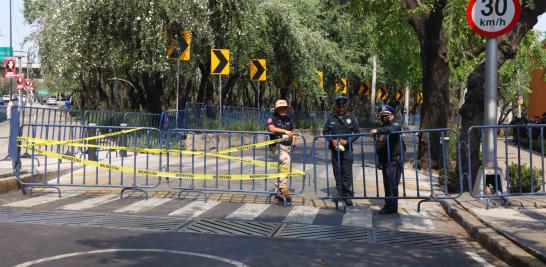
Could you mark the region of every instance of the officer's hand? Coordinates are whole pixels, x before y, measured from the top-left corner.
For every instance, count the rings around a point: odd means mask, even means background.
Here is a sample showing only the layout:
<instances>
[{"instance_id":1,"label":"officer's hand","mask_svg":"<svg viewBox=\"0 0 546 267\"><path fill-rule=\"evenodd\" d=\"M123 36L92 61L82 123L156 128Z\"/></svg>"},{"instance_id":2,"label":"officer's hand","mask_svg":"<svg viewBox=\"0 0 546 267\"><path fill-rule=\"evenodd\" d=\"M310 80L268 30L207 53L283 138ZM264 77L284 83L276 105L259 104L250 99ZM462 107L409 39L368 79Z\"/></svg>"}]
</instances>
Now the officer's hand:
<instances>
[{"instance_id":1,"label":"officer's hand","mask_svg":"<svg viewBox=\"0 0 546 267\"><path fill-rule=\"evenodd\" d=\"M294 133L293 131L285 131L285 135L289 136L287 137L291 137L295 134Z\"/></svg>"},{"instance_id":2,"label":"officer's hand","mask_svg":"<svg viewBox=\"0 0 546 267\"><path fill-rule=\"evenodd\" d=\"M377 134L377 129L371 129L370 132L370 134L374 135Z\"/></svg>"},{"instance_id":3,"label":"officer's hand","mask_svg":"<svg viewBox=\"0 0 546 267\"><path fill-rule=\"evenodd\" d=\"M341 145L347 145L347 141L343 139L340 141Z\"/></svg>"}]
</instances>

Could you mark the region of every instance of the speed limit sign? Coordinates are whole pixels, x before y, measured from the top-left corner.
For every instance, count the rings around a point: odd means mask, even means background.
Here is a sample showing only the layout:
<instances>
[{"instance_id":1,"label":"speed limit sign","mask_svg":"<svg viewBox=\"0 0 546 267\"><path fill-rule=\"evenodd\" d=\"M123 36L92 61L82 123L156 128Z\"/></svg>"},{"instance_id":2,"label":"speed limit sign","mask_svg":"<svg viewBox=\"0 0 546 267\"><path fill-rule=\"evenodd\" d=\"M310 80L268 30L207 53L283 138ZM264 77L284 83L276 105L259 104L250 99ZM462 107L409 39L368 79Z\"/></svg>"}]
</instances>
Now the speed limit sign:
<instances>
[{"instance_id":1,"label":"speed limit sign","mask_svg":"<svg viewBox=\"0 0 546 267\"><path fill-rule=\"evenodd\" d=\"M520 16L521 8L519 0L471 0L467 8L466 18L469 25L474 31L484 37L496 37L504 34L511 30L516 24Z\"/></svg>"}]
</instances>

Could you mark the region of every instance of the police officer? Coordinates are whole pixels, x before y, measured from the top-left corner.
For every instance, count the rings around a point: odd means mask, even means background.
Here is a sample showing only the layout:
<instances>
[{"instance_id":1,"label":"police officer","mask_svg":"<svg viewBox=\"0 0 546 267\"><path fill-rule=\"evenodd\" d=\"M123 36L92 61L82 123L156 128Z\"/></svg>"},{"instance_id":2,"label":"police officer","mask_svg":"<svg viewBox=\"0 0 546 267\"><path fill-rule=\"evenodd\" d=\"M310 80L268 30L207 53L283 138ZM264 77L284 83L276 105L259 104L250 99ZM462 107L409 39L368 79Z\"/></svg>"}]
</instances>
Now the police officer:
<instances>
[{"instance_id":1,"label":"police officer","mask_svg":"<svg viewBox=\"0 0 546 267\"><path fill-rule=\"evenodd\" d=\"M338 197L341 197L347 206L352 206L353 204L350 198L354 196L352 189L353 178L352 173L353 156L352 149L352 144L359 136L345 137L341 136L336 138L332 137L327 138L331 152L331 159ZM345 96L338 96L335 100L335 111L329 115L323 129L323 135L334 135L355 134L360 132L358 122L355 116L351 113L347 111L349 103L349 98ZM338 202L339 198L333 201Z\"/></svg>"},{"instance_id":2,"label":"police officer","mask_svg":"<svg viewBox=\"0 0 546 267\"><path fill-rule=\"evenodd\" d=\"M406 147L399 133L391 134L389 133L400 131L402 130L400 125L394 122L395 118L395 109L388 105L381 105L378 110L382 124L381 128L373 129L369 132L377 139L377 154L379 162L378 168L382 170L385 195L385 206L378 212L381 214L390 214L397 213L398 205L398 200L393 197L398 197L398 187L403 169L403 163L401 159L401 154L405 152ZM388 148L387 145L387 135L388 137Z\"/></svg>"},{"instance_id":3,"label":"police officer","mask_svg":"<svg viewBox=\"0 0 546 267\"><path fill-rule=\"evenodd\" d=\"M269 132L271 132L270 139L273 140L282 138L291 137L294 135L294 126L288 114L289 110L290 109L286 100L281 99L276 101L273 115L267 119L266 126ZM287 140L283 141L279 144L279 163L284 166L290 167L291 161L291 151L293 144L293 138L288 138ZM278 178L276 185L277 192L283 195L289 203L291 200L288 185L288 177ZM275 146L271 146L272 153L275 153ZM280 198L277 195L276 200L280 202Z\"/></svg>"}]
</instances>

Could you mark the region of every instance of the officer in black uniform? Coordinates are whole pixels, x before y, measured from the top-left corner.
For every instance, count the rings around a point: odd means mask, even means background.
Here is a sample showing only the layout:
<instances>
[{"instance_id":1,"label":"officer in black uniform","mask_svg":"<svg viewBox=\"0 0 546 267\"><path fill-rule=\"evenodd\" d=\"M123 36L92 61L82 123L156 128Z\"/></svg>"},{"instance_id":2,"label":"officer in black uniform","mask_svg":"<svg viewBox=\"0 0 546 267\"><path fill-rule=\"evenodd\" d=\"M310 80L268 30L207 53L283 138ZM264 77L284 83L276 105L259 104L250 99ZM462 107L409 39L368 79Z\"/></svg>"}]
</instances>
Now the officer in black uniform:
<instances>
[{"instance_id":1,"label":"officer in black uniform","mask_svg":"<svg viewBox=\"0 0 546 267\"><path fill-rule=\"evenodd\" d=\"M381 118L382 126L381 128L373 129L369 132L376 138L377 153L379 164L378 169L379 167L382 171L384 181L385 201L385 206L378 212L381 214L390 214L397 213L398 205L398 200L395 198L388 199L388 197L398 197L398 187L403 169L403 163L401 159L401 154L405 152L406 148L400 134L389 134L393 132L397 132L402 130L399 124L394 122L395 118L395 109L388 105L381 105L378 110ZM387 146L387 135L388 137L388 148Z\"/></svg>"},{"instance_id":2,"label":"officer in black uniform","mask_svg":"<svg viewBox=\"0 0 546 267\"><path fill-rule=\"evenodd\" d=\"M331 152L331 159L334 175L336 182L336 189L339 197L344 198L343 200L347 206L352 206L353 204L350 198L354 196L352 189L353 178L352 173L353 156L352 143L358 139L358 136L346 137L341 136L336 138L331 137L327 138ZM358 122L355 116L351 113L347 111L349 103L349 98L345 96L338 96L335 100L335 111L329 115L324 126L323 135L332 135L355 134L360 133ZM336 198L335 202L340 201Z\"/></svg>"}]
</instances>

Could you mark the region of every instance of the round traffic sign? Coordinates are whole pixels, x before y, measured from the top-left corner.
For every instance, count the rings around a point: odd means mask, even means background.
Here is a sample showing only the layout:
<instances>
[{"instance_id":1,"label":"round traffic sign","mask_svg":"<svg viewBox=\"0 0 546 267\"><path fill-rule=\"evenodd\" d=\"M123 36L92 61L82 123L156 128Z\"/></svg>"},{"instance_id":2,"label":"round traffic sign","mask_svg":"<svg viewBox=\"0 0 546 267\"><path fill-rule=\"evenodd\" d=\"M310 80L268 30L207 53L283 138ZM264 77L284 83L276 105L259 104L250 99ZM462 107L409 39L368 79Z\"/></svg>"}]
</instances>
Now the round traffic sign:
<instances>
[{"instance_id":1,"label":"round traffic sign","mask_svg":"<svg viewBox=\"0 0 546 267\"><path fill-rule=\"evenodd\" d=\"M520 16L521 8L519 0L470 0L466 14L467 22L474 31L484 37L494 37L502 35L511 30L516 24Z\"/></svg>"}]
</instances>

